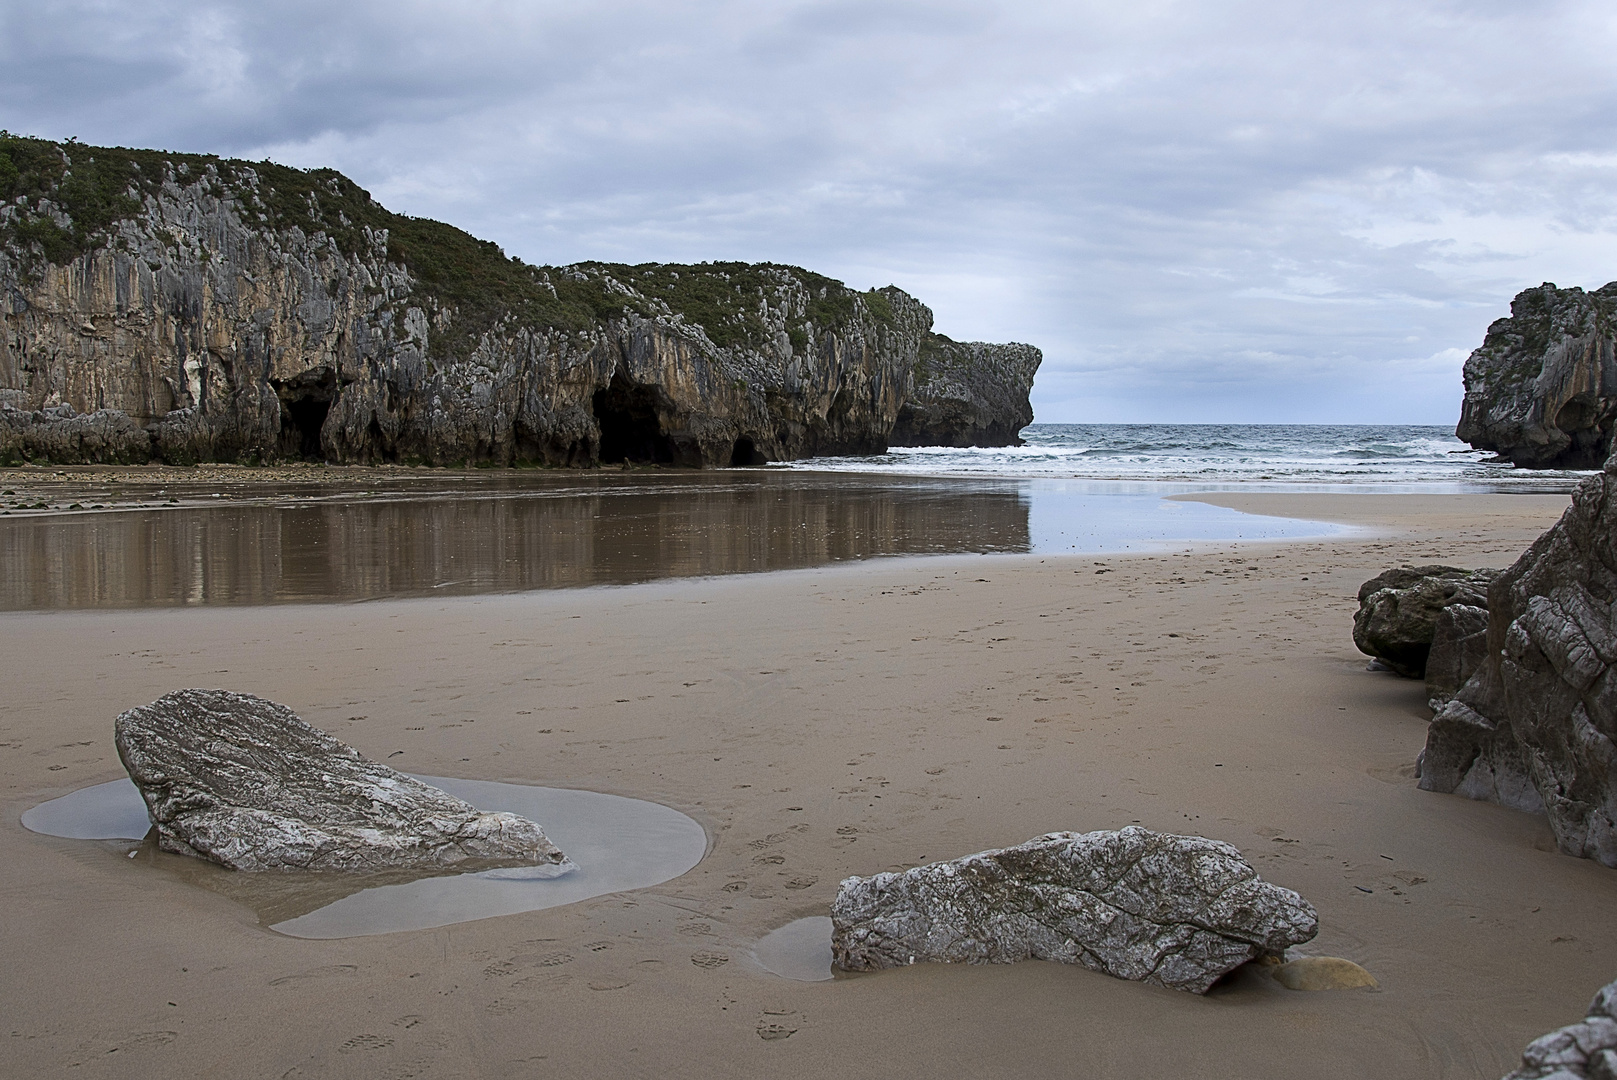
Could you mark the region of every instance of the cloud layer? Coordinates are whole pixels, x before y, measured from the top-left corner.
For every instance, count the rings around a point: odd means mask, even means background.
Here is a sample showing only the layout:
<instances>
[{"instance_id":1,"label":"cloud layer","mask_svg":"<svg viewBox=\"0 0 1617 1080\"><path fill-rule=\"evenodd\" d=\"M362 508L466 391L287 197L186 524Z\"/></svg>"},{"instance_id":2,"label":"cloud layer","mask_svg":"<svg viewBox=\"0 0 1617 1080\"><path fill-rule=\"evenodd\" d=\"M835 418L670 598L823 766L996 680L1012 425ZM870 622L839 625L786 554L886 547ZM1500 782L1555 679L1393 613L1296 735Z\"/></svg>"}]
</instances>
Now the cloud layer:
<instances>
[{"instance_id":1,"label":"cloud layer","mask_svg":"<svg viewBox=\"0 0 1617 1080\"><path fill-rule=\"evenodd\" d=\"M1545 280L1593 288L1617 276L1617 16L1603 3L1072 3L882 2L318 3L305 0L0 3L0 127L47 136L218 153L343 169L395 210L451 221L531 261L761 259L802 264L862 287L896 282L934 306L938 329L957 338L1031 341L1046 350L1034 404L1040 421L1454 422L1462 360L1518 289Z\"/></svg>"}]
</instances>

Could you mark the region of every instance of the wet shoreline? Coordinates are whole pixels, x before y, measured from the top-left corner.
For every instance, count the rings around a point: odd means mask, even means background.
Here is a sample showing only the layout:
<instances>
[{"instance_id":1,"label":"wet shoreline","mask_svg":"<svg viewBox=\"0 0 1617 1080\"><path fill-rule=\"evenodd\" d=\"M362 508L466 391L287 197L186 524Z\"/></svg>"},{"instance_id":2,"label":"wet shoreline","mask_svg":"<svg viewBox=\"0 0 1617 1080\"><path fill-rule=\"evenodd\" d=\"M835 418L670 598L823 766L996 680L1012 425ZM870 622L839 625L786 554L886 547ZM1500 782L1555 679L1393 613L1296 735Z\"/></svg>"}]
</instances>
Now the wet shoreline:
<instances>
[{"instance_id":1,"label":"wet shoreline","mask_svg":"<svg viewBox=\"0 0 1617 1080\"><path fill-rule=\"evenodd\" d=\"M771 470L426 473L413 470L335 470L320 483L298 479L321 470L286 468L285 479L236 480L237 469L215 469L187 483L135 481L111 472L96 483L63 471L55 505L72 496L79 512L36 511L0 519L0 611L364 601L386 598L487 594L768 572L895 556L1106 553L1214 541L1316 537L1336 534L1341 527L1164 499L1174 488L1157 485L1100 485L1087 481L932 478Z\"/></svg>"}]
</instances>

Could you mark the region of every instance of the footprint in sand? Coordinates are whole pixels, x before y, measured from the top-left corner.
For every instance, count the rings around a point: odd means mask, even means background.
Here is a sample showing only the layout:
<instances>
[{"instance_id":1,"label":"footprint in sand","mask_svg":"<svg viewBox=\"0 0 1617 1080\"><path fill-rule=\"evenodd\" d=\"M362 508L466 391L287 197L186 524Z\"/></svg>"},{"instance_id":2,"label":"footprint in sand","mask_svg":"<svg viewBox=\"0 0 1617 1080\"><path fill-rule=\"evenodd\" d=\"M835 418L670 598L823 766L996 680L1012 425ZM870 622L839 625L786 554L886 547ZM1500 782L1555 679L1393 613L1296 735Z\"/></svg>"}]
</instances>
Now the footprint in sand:
<instances>
[{"instance_id":1,"label":"footprint in sand","mask_svg":"<svg viewBox=\"0 0 1617 1080\"><path fill-rule=\"evenodd\" d=\"M756 1034L765 1041L777 1041L789 1038L800 1030L801 1022L796 1013L791 1011L775 1012L765 1010L760 1016L756 1025Z\"/></svg>"},{"instance_id":2,"label":"footprint in sand","mask_svg":"<svg viewBox=\"0 0 1617 1080\"><path fill-rule=\"evenodd\" d=\"M728 882L722 887L723 891L731 893L739 892L745 890L748 883L744 880L736 880Z\"/></svg>"},{"instance_id":3,"label":"footprint in sand","mask_svg":"<svg viewBox=\"0 0 1617 1080\"><path fill-rule=\"evenodd\" d=\"M353 1037L343 1043L338 1049L338 1053L349 1054L363 1051L385 1049L393 1044L393 1040L369 1033L364 1033Z\"/></svg>"},{"instance_id":4,"label":"footprint in sand","mask_svg":"<svg viewBox=\"0 0 1617 1080\"><path fill-rule=\"evenodd\" d=\"M789 890L801 890L811 887L816 884L818 880L817 876L807 875L808 876L794 877L787 881L785 887Z\"/></svg>"},{"instance_id":5,"label":"footprint in sand","mask_svg":"<svg viewBox=\"0 0 1617 1080\"><path fill-rule=\"evenodd\" d=\"M351 976L357 974L358 966L351 964L339 964L312 968L302 972L273 979L269 982L269 986L282 986L313 979Z\"/></svg>"},{"instance_id":6,"label":"footprint in sand","mask_svg":"<svg viewBox=\"0 0 1617 1080\"><path fill-rule=\"evenodd\" d=\"M726 954L706 951L701 951L691 954L691 963L700 968L711 970L722 966L728 963L730 958Z\"/></svg>"}]
</instances>

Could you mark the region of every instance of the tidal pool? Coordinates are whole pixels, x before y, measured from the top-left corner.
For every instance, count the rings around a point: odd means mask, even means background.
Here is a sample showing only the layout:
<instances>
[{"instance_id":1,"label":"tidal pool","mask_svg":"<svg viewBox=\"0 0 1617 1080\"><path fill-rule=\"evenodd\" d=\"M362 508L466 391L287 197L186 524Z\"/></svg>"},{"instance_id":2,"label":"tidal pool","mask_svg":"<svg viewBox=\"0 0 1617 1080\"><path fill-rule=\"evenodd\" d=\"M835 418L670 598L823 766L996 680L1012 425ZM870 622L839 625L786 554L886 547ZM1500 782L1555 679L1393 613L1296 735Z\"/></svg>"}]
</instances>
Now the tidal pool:
<instances>
[{"instance_id":1,"label":"tidal pool","mask_svg":"<svg viewBox=\"0 0 1617 1080\"><path fill-rule=\"evenodd\" d=\"M760 965L778 976L799 981L826 981L832 979L832 919L822 916L798 919L769 933L754 946L753 955Z\"/></svg>"},{"instance_id":2,"label":"tidal pool","mask_svg":"<svg viewBox=\"0 0 1617 1080\"><path fill-rule=\"evenodd\" d=\"M33 832L76 839L126 842L128 857L249 905L271 929L298 938L336 938L421 929L563 905L608 893L644 888L678 877L696 865L706 853L707 837L701 825L681 812L657 803L596 792L420 775L422 780L488 811L508 811L537 821L578 867L559 877L535 878L518 869L432 876L251 873L233 872L202 860L160 852L146 836L151 826L137 788L128 778L88 787L31 808L22 815L22 824Z\"/></svg>"}]
</instances>

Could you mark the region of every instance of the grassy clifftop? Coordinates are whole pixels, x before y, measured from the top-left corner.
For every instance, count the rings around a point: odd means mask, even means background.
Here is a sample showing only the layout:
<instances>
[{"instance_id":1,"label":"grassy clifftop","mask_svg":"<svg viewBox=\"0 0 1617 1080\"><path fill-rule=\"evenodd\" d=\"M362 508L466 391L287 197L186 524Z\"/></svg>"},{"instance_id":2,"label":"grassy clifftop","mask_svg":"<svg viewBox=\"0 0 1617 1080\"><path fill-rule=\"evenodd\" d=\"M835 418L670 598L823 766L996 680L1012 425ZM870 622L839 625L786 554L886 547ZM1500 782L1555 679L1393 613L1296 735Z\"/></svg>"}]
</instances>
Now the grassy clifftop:
<instances>
[{"instance_id":1,"label":"grassy clifftop","mask_svg":"<svg viewBox=\"0 0 1617 1080\"><path fill-rule=\"evenodd\" d=\"M772 332L760 311L760 300L779 307L788 278L807 293L797 320L787 330L796 349L808 345L809 333L799 322L823 328L844 324L860 307L879 323L891 324L892 310L885 289L859 293L834 280L796 267L726 262L693 265L581 263L566 267L531 266L507 255L496 245L441 222L392 213L346 176L331 169L302 170L268 162L251 162L208 155L59 143L0 131L0 246L14 257L23 273L37 272L41 263L65 264L101 247L116 246L119 222L143 215L148 200L160 197L166 185L195 187L235 204L244 221L266 232L300 231L306 236L326 235L346 257L369 251L368 231L385 231L387 260L407 268L424 297L455 311L459 333L439 338L449 348L497 320L510 317L531 326L578 332L627 311L646 316L673 314L699 325L719 347L760 347Z\"/></svg>"}]
</instances>

